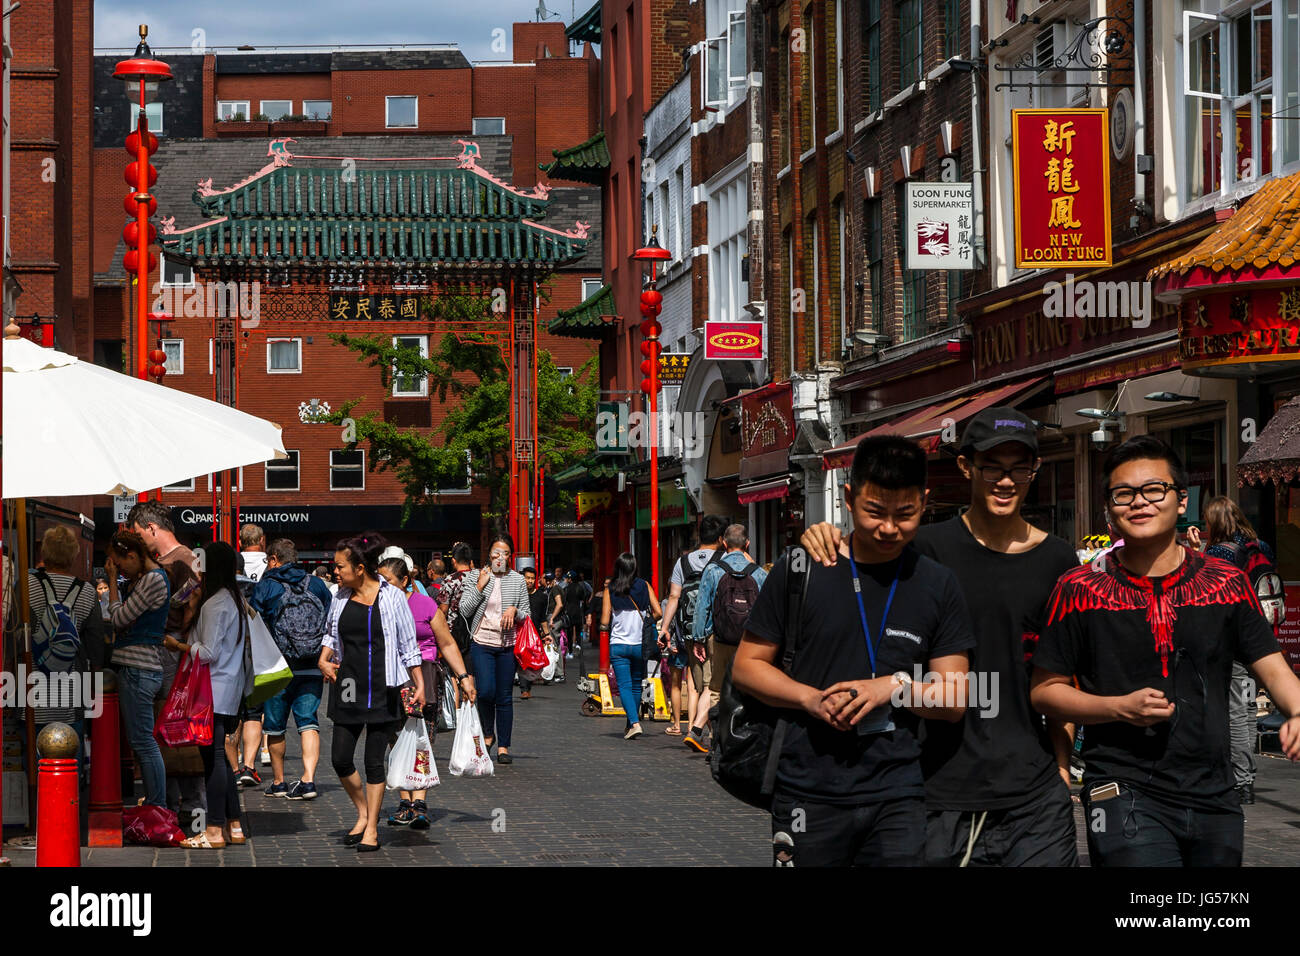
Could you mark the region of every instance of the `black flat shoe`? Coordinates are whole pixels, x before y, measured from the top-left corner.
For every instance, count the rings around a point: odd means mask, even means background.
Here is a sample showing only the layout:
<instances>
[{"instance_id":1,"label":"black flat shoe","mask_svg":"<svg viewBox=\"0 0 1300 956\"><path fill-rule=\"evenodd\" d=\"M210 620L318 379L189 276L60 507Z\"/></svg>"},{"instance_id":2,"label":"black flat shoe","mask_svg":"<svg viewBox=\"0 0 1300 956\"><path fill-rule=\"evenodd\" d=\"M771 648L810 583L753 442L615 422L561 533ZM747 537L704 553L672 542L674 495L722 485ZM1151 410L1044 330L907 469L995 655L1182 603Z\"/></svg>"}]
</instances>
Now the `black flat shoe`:
<instances>
[{"instance_id":1,"label":"black flat shoe","mask_svg":"<svg viewBox=\"0 0 1300 956\"><path fill-rule=\"evenodd\" d=\"M359 845L363 835L362 833L354 834L349 833L342 838L342 845L351 847Z\"/></svg>"},{"instance_id":2,"label":"black flat shoe","mask_svg":"<svg viewBox=\"0 0 1300 956\"><path fill-rule=\"evenodd\" d=\"M508 752L506 753L498 753L497 760L499 764L507 765L512 764L512 755Z\"/></svg>"},{"instance_id":3,"label":"black flat shoe","mask_svg":"<svg viewBox=\"0 0 1300 956\"><path fill-rule=\"evenodd\" d=\"M376 852L380 850L382 845L377 843L373 845L362 843L357 843L357 850L359 853Z\"/></svg>"}]
</instances>

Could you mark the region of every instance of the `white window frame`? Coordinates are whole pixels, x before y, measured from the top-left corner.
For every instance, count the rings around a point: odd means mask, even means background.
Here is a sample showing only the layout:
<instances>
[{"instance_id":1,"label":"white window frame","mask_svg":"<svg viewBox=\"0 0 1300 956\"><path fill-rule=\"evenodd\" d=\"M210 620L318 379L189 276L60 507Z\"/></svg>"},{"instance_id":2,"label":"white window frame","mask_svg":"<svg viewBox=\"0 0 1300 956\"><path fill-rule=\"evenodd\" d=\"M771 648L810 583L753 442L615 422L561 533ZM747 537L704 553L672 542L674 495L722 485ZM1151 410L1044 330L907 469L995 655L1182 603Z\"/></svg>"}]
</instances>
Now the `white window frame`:
<instances>
[{"instance_id":1,"label":"white window frame","mask_svg":"<svg viewBox=\"0 0 1300 956\"><path fill-rule=\"evenodd\" d=\"M213 375L215 366L215 341L213 338L209 338L208 359L209 371L209 375Z\"/></svg>"},{"instance_id":2,"label":"white window frame","mask_svg":"<svg viewBox=\"0 0 1300 956\"><path fill-rule=\"evenodd\" d=\"M426 488L426 494L447 495L467 495L471 493L473 489L473 483L474 473L472 467L472 455L469 449L466 449L466 461L467 477L466 486L463 488L436 489L431 492Z\"/></svg>"},{"instance_id":3,"label":"white window frame","mask_svg":"<svg viewBox=\"0 0 1300 956\"><path fill-rule=\"evenodd\" d=\"M165 135L164 114L163 103L158 101L146 104L146 114L148 119L150 132L159 135ZM129 124L136 124L129 127L133 132L138 126L138 106L131 105Z\"/></svg>"},{"instance_id":4,"label":"white window frame","mask_svg":"<svg viewBox=\"0 0 1300 956\"><path fill-rule=\"evenodd\" d=\"M506 132L506 122L505 117L477 116L472 118L472 135L504 135ZM501 128L499 132L484 131L479 129L478 124L482 121L500 122Z\"/></svg>"},{"instance_id":5,"label":"white window frame","mask_svg":"<svg viewBox=\"0 0 1300 956\"><path fill-rule=\"evenodd\" d=\"M385 128L392 129L419 129L418 106L418 95L410 94L403 94L385 96ZM396 126L391 123L391 101L395 99L404 100L408 99L414 101L415 111L415 120L413 124L407 125Z\"/></svg>"},{"instance_id":6,"label":"white window frame","mask_svg":"<svg viewBox=\"0 0 1300 956\"><path fill-rule=\"evenodd\" d=\"M561 378L567 378L572 376L574 372L574 367L566 367L556 366L556 370Z\"/></svg>"},{"instance_id":7,"label":"white window frame","mask_svg":"<svg viewBox=\"0 0 1300 956\"><path fill-rule=\"evenodd\" d=\"M314 99L310 100L304 99L302 102L302 114L308 117L309 120L312 119L312 112L309 108L309 104L326 104L329 108L326 115L320 119L327 122L332 120L332 100L328 99Z\"/></svg>"},{"instance_id":8,"label":"white window frame","mask_svg":"<svg viewBox=\"0 0 1300 956\"><path fill-rule=\"evenodd\" d=\"M424 375L420 377L420 388L414 391L408 390L399 391L399 376L395 367L392 372L393 379L392 384L392 397L428 397L428 376ZM399 345L400 340L418 339L421 357L427 359L429 355L429 337L425 335L394 335L391 342L395 348Z\"/></svg>"},{"instance_id":9,"label":"white window frame","mask_svg":"<svg viewBox=\"0 0 1300 956\"><path fill-rule=\"evenodd\" d=\"M232 115L241 114L244 116L245 121L249 120L251 116L251 102L246 100L242 101L227 100L217 102L217 121L219 122L228 120ZM235 109L229 109L227 117L222 115L223 108L239 107Z\"/></svg>"},{"instance_id":10,"label":"white window frame","mask_svg":"<svg viewBox=\"0 0 1300 956\"><path fill-rule=\"evenodd\" d=\"M264 491L272 493L285 492L298 492L301 488L301 454L299 449L285 449L290 458L285 459L271 460L264 463ZM293 488L271 488L269 484L269 471L273 469L285 472L289 471L288 461L294 461L292 468L295 480Z\"/></svg>"},{"instance_id":11,"label":"white window frame","mask_svg":"<svg viewBox=\"0 0 1300 956\"><path fill-rule=\"evenodd\" d=\"M161 348L165 353L169 345L178 347L177 361L173 364L169 356L165 364L167 375L177 375L184 374L184 340L177 338L167 338L161 340Z\"/></svg>"},{"instance_id":12,"label":"white window frame","mask_svg":"<svg viewBox=\"0 0 1300 956\"><path fill-rule=\"evenodd\" d=\"M737 39L743 40L742 47L747 43L747 21L746 10L743 4L738 10L730 9L731 0L712 0L722 4L722 9L714 10L711 3L710 11L718 21L716 28L719 32L700 43L702 74L702 104L706 109L715 108L724 112L740 100L748 81L746 71L748 62L742 61L739 73L733 72L731 50ZM719 79L726 84L725 93L710 90L710 67L720 57L723 64ZM713 24L705 24L708 30L714 29ZM725 12L725 21L721 16Z\"/></svg>"},{"instance_id":13,"label":"white window frame","mask_svg":"<svg viewBox=\"0 0 1300 956\"><path fill-rule=\"evenodd\" d=\"M170 493L193 492L195 489L195 479L192 477L184 481L162 486L161 491L165 493Z\"/></svg>"},{"instance_id":14,"label":"white window frame","mask_svg":"<svg viewBox=\"0 0 1300 956\"><path fill-rule=\"evenodd\" d=\"M331 449L329 453L329 469L330 491L339 491L348 492L365 490L366 462L366 453L364 449L358 448L356 449ZM335 466L335 454L342 452L353 452L361 454L361 461L359 470L361 475L361 487L357 488L348 487L344 488L336 487L334 481L336 469L351 471L354 466L349 465Z\"/></svg>"},{"instance_id":15,"label":"white window frame","mask_svg":"<svg viewBox=\"0 0 1300 956\"><path fill-rule=\"evenodd\" d=\"M846 225L844 201L842 197L836 205L838 237L839 295L839 319L841 335L841 352L849 348L847 294L847 280L845 256L846 252Z\"/></svg>"},{"instance_id":16,"label":"white window frame","mask_svg":"<svg viewBox=\"0 0 1300 956\"><path fill-rule=\"evenodd\" d=\"M294 101L291 99L265 99L259 101L259 113L267 116L269 121L275 122L293 114L293 105ZM277 117L271 115L267 108L267 104L286 104L287 109Z\"/></svg>"},{"instance_id":17,"label":"white window frame","mask_svg":"<svg viewBox=\"0 0 1300 956\"><path fill-rule=\"evenodd\" d=\"M269 337L266 341L266 349L267 373L275 375L288 374L303 374L303 354L302 339L298 337ZM288 342L296 344L297 360L297 367L289 369L273 368L272 363L272 345L276 343L283 343Z\"/></svg>"},{"instance_id":18,"label":"white window frame","mask_svg":"<svg viewBox=\"0 0 1300 956\"><path fill-rule=\"evenodd\" d=\"M741 264L748 251L748 168L743 159L715 177L715 184L707 187L709 318L713 320L744 320L744 306L748 300L746 284L742 278Z\"/></svg>"},{"instance_id":19,"label":"white window frame","mask_svg":"<svg viewBox=\"0 0 1300 956\"><path fill-rule=\"evenodd\" d=\"M240 466L238 470L237 485L236 491L242 493L244 489L244 467ZM215 474L210 472L207 476L209 493L216 488L215 481Z\"/></svg>"},{"instance_id":20,"label":"white window frame","mask_svg":"<svg viewBox=\"0 0 1300 956\"><path fill-rule=\"evenodd\" d=\"M582 302L586 300L597 293L603 286L603 281L601 277L584 277L581 280ZM589 292L589 284L591 287Z\"/></svg>"},{"instance_id":21,"label":"white window frame","mask_svg":"<svg viewBox=\"0 0 1300 956\"><path fill-rule=\"evenodd\" d=\"M188 271L189 277L189 282L165 282L166 271L165 266L165 255L160 252L158 263L158 282L162 287L192 289L196 287L196 282L192 265L173 262L173 266L182 267Z\"/></svg>"}]
</instances>

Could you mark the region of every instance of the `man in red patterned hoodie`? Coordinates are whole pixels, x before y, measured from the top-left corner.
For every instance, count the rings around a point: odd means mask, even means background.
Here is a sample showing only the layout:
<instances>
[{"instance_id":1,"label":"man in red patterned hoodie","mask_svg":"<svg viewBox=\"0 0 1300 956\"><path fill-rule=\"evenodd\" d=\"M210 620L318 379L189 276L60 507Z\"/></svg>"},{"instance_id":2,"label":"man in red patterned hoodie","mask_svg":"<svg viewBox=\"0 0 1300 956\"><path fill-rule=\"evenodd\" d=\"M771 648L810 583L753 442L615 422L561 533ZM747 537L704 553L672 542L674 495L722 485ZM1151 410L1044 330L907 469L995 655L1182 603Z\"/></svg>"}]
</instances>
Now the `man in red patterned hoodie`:
<instances>
[{"instance_id":1,"label":"man in red patterned hoodie","mask_svg":"<svg viewBox=\"0 0 1300 956\"><path fill-rule=\"evenodd\" d=\"M1147 434L1130 439L1112 451L1105 462L1103 484L1108 516L1125 545L1063 575L1053 593L1034 659L1031 701L1047 717L1089 725L1084 740L1085 775L1083 797L1091 864L1103 866L1240 866L1245 827L1229 762L1228 689L1234 659L1250 668L1289 719L1280 732L1282 747L1292 761L1300 757L1300 685L1259 608L1254 588L1240 569L1181 547L1176 540L1176 523L1187 507L1187 473L1177 454L1162 440Z\"/></svg>"}]
</instances>

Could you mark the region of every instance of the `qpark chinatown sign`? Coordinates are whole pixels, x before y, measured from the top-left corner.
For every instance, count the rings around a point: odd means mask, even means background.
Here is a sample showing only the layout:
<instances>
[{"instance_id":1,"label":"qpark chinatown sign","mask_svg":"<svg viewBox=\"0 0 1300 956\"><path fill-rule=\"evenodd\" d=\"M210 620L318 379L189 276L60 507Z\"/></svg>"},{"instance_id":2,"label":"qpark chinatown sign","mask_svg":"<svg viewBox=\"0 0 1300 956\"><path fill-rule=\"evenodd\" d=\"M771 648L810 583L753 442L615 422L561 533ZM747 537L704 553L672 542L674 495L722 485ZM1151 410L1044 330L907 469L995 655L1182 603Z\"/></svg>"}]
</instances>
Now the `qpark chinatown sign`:
<instances>
[{"instance_id":1,"label":"qpark chinatown sign","mask_svg":"<svg viewBox=\"0 0 1300 956\"><path fill-rule=\"evenodd\" d=\"M763 360L766 356L765 324L761 322L739 321L705 321L705 360Z\"/></svg>"},{"instance_id":2,"label":"qpark chinatown sign","mask_svg":"<svg viewBox=\"0 0 1300 956\"><path fill-rule=\"evenodd\" d=\"M1239 293L1210 294L1182 304L1179 339L1180 359L1185 368L1229 366L1283 360L1300 361L1300 286L1246 290Z\"/></svg>"},{"instance_id":3,"label":"qpark chinatown sign","mask_svg":"<svg viewBox=\"0 0 1300 956\"><path fill-rule=\"evenodd\" d=\"M1073 267L1102 267L1112 265L1109 176L1109 134L1106 109L1020 109L1012 111L1015 260L1016 268Z\"/></svg>"}]
</instances>

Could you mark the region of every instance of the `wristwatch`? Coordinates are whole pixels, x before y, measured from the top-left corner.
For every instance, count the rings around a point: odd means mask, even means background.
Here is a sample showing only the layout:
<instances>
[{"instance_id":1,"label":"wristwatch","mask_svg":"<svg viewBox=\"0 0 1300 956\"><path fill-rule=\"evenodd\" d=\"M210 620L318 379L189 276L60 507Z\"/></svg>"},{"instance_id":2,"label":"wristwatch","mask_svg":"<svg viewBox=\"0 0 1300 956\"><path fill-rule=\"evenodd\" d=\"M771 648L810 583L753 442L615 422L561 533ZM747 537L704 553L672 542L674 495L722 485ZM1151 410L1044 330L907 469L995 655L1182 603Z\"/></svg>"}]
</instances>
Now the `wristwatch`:
<instances>
[{"instance_id":1,"label":"wristwatch","mask_svg":"<svg viewBox=\"0 0 1300 956\"><path fill-rule=\"evenodd\" d=\"M456 680L458 684L471 675L467 672L457 676Z\"/></svg>"}]
</instances>

